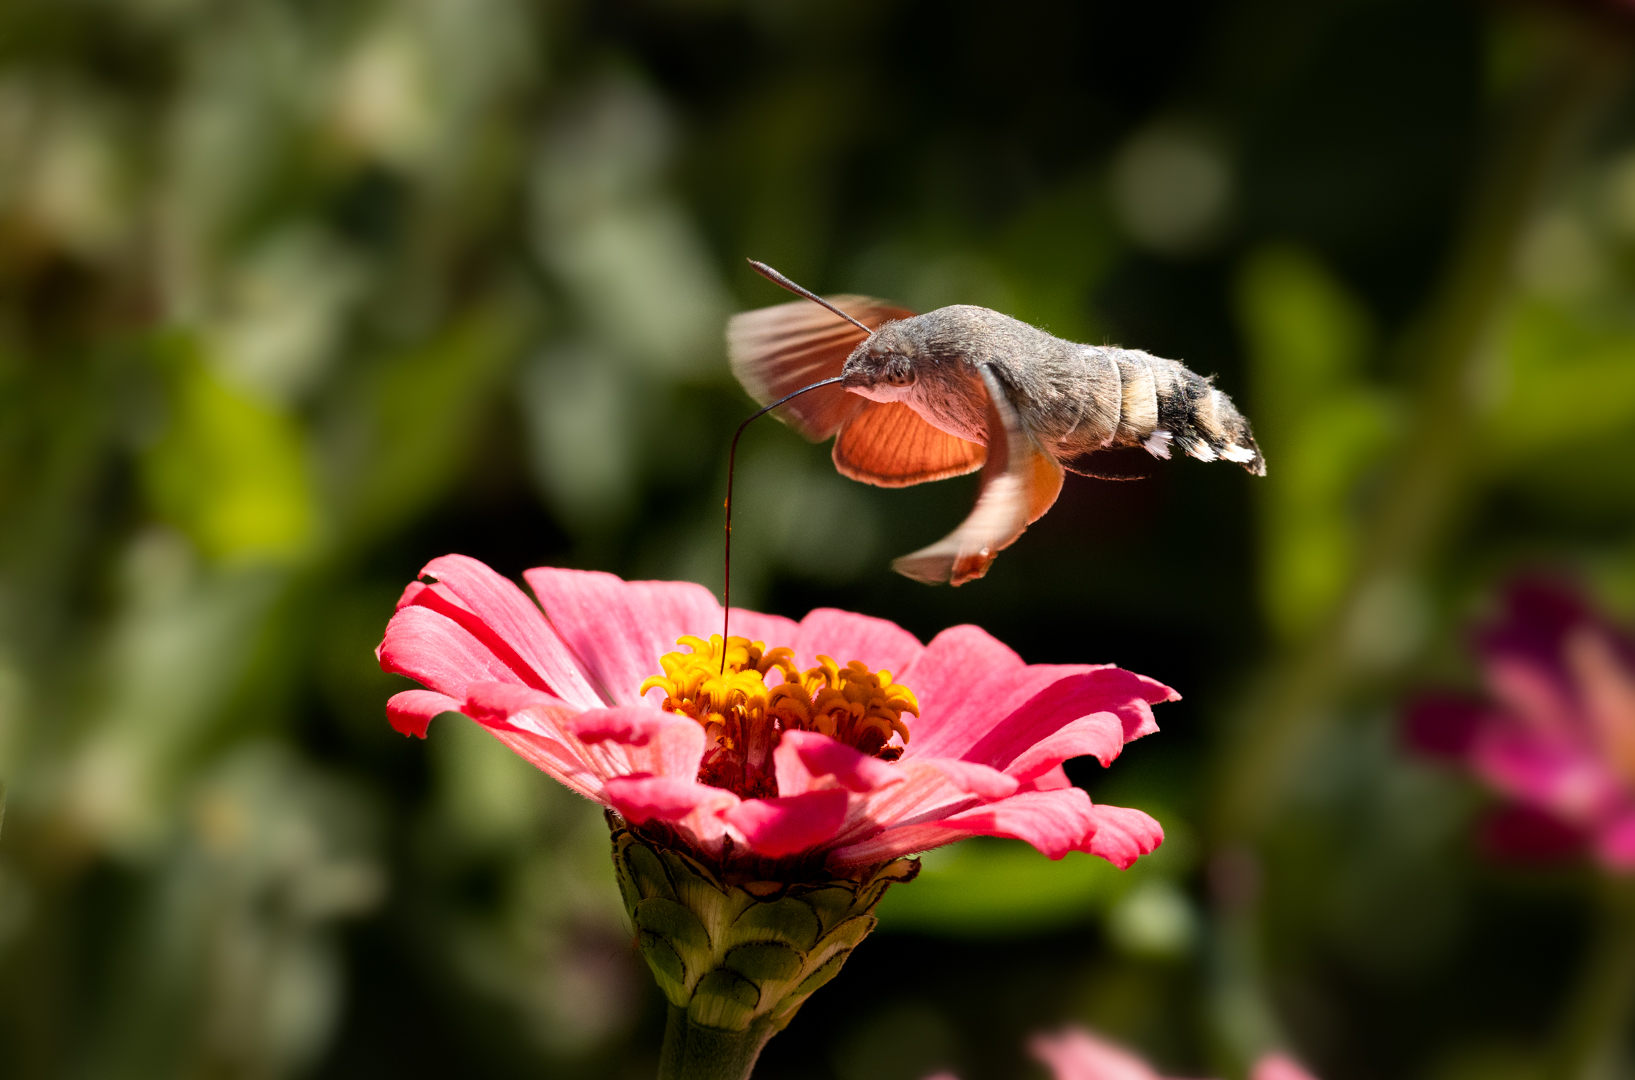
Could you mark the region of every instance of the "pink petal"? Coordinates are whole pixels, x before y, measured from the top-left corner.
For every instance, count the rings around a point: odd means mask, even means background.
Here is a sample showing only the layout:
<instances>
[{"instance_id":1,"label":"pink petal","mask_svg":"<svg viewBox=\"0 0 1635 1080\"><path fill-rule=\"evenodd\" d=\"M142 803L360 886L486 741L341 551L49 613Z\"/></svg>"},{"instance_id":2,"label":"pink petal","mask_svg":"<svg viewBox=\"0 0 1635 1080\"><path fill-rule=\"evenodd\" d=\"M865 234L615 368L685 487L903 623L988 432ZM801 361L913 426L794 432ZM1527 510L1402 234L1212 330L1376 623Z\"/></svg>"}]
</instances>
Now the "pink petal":
<instances>
[{"instance_id":1,"label":"pink petal","mask_svg":"<svg viewBox=\"0 0 1635 1080\"><path fill-rule=\"evenodd\" d=\"M888 670L897 678L919 658L925 648L913 635L890 621L831 608L819 608L808 613L791 639L776 644L789 644L794 650L799 664L804 668L815 665L817 655L828 655L843 666L852 660L861 660L872 670Z\"/></svg>"},{"instance_id":2,"label":"pink petal","mask_svg":"<svg viewBox=\"0 0 1635 1080\"><path fill-rule=\"evenodd\" d=\"M800 731L790 731L783 734L773 755L779 792L788 795L801 794L811 789L817 780L831 776L844 788L859 793L902 781L902 774L892 766L820 733Z\"/></svg>"},{"instance_id":3,"label":"pink petal","mask_svg":"<svg viewBox=\"0 0 1635 1080\"><path fill-rule=\"evenodd\" d=\"M1607 812L1620 798L1620 785L1605 765L1586 748L1542 737L1531 731L1502 725L1482 730L1472 751L1472 768L1496 789L1558 813L1571 821L1586 823Z\"/></svg>"},{"instance_id":4,"label":"pink petal","mask_svg":"<svg viewBox=\"0 0 1635 1080\"><path fill-rule=\"evenodd\" d=\"M422 605L404 607L391 618L377 654L383 670L409 676L434 691L463 699L466 687L472 683L488 681L524 684L523 678L466 628L444 615Z\"/></svg>"},{"instance_id":5,"label":"pink petal","mask_svg":"<svg viewBox=\"0 0 1635 1080\"><path fill-rule=\"evenodd\" d=\"M1004 768L1031 747L1073 721L1099 713L1112 714L1119 722L1116 744L1106 746L1102 764L1108 765L1125 743L1157 730L1150 704L1178 699L1178 694L1154 680L1114 667L1051 666L1035 665L1027 668L1028 679L1016 685L1033 688L1041 678L1051 680L1008 713L995 710L989 714L989 729L960 757ZM970 704L973 715L982 711L982 704L974 699ZM996 698L992 705L999 706L1003 698ZM1004 717L993 724L992 716Z\"/></svg>"},{"instance_id":6,"label":"pink petal","mask_svg":"<svg viewBox=\"0 0 1635 1080\"><path fill-rule=\"evenodd\" d=\"M662 673L659 656L676 649L676 639L687 634L707 639L720 630L721 608L709 592L699 585L683 582L625 582L612 574L542 567L526 571L524 576L538 598L548 621L584 668L600 696L609 704L636 705L638 686L650 676Z\"/></svg>"},{"instance_id":7,"label":"pink petal","mask_svg":"<svg viewBox=\"0 0 1635 1080\"><path fill-rule=\"evenodd\" d=\"M1022 792L1002 801L981 806L937 820L898 826L871 838L835 850L829 861L836 866L857 865L924 851L973 835L1001 836L1025 840L1050 858L1059 859L1071 850L1088 850L1096 829L1090 799L1082 789L1068 788L1059 790Z\"/></svg>"},{"instance_id":8,"label":"pink petal","mask_svg":"<svg viewBox=\"0 0 1635 1080\"><path fill-rule=\"evenodd\" d=\"M509 728L533 732L553 740L594 775L602 779L633 774L664 776L692 781L698 772L707 739L701 726L689 718L640 705L578 712L545 692L503 683L480 683L470 687L464 707L468 716L492 728Z\"/></svg>"},{"instance_id":9,"label":"pink petal","mask_svg":"<svg viewBox=\"0 0 1635 1080\"><path fill-rule=\"evenodd\" d=\"M423 582L416 580L407 584L396 605L396 610L400 610L413 603L418 594L429 586Z\"/></svg>"},{"instance_id":10,"label":"pink petal","mask_svg":"<svg viewBox=\"0 0 1635 1080\"><path fill-rule=\"evenodd\" d=\"M1018 755L1005 770L1008 774L1022 781L1032 780L1060 767L1064 761L1081 756L1095 756L1105 768L1120 752L1124 743L1123 726L1117 716L1109 712L1102 712L1074 720Z\"/></svg>"},{"instance_id":11,"label":"pink petal","mask_svg":"<svg viewBox=\"0 0 1635 1080\"><path fill-rule=\"evenodd\" d=\"M945 739L939 737L939 728L979 691L988 696L987 686L1006 687L1025 666L1017 654L976 626L962 625L941 631L905 671L896 673L897 680L912 688L921 707L920 722L911 725L913 736L906 754L923 753L956 757L980 736L964 737L963 731L955 731Z\"/></svg>"},{"instance_id":12,"label":"pink petal","mask_svg":"<svg viewBox=\"0 0 1635 1080\"><path fill-rule=\"evenodd\" d=\"M977 627L961 626L940 633L900 680L914 690L923 708L904 758L922 756L963 758L1003 769L1028 748L1075 719L1098 712L1112 712L1120 718L1125 742L1156 730L1149 704L1177 698L1173 691L1152 680L1109 666L1024 665L1016 654Z\"/></svg>"},{"instance_id":13,"label":"pink petal","mask_svg":"<svg viewBox=\"0 0 1635 1080\"><path fill-rule=\"evenodd\" d=\"M531 731L517 728L485 725L486 730L520 756L554 779L587 798L607 804L603 789L603 776L589 765L576 751L559 740Z\"/></svg>"},{"instance_id":14,"label":"pink petal","mask_svg":"<svg viewBox=\"0 0 1635 1080\"><path fill-rule=\"evenodd\" d=\"M413 735L425 739L431 718L446 712L460 712L461 702L444 694L419 689L400 692L387 701L387 717L394 729L405 735Z\"/></svg>"},{"instance_id":15,"label":"pink petal","mask_svg":"<svg viewBox=\"0 0 1635 1080\"><path fill-rule=\"evenodd\" d=\"M1279 1053L1273 1053L1264 1056L1256 1063L1251 1074L1250 1080L1316 1080L1313 1076L1288 1057Z\"/></svg>"},{"instance_id":16,"label":"pink petal","mask_svg":"<svg viewBox=\"0 0 1635 1080\"><path fill-rule=\"evenodd\" d=\"M1627 873L1635 869L1635 811L1626 810L1602 826L1595 835L1595 852L1598 860L1604 867L1619 873Z\"/></svg>"},{"instance_id":17,"label":"pink petal","mask_svg":"<svg viewBox=\"0 0 1635 1080\"><path fill-rule=\"evenodd\" d=\"M586 709L602 703L570 653L539 610L515 584L475 559L460 555L448 555L429 562L421 575L433 577L468 609L477 624L491 636L484 636L470 621L460 620L481 637L502 658L509 659L505 650L511 650L519 661L539 677L544 687L564 699ZM425 592L416 601L425 602Z\"/></svg>"},{"instance_id":18,"label":"pink petal","mask_svg":"<svg viewBox=\"0 0 1635 1080\"><path fill-rule=\"evenodd\" d=\"M1030 1041L1029 1049L1033 1056L1051 1069L1056 1080L1164 1080L1146 1062L1128 1051L1077 1028L1069 1028L1056 1035L1039 1035Z\"/></svg>"},{"instance_id":19,"label":"pink petal","mask_svg":"<svg viewBox=\"0 0 1635 1080\"><path fill-rule=\"evenodd\" d=\"M565 721L563 726L584 742L591 744L610 741L630 746L645 746L679 724L697 728L696 722L687 717L661 711L645 706L623 706L614 708L589 710Z\"/></svg>"},{"instance_id":20,"label":"pink petal","mask_svg":"<svg viewBox=\"0 0 1635 1080\"><path fill-rule=\"evenodd\" d=\"M1107 860L1121 869L1128 869L1139 856L1153 852L1163 841L1164 835L1161 824L1140 810L1103 804L1096 804L1091 807L1091 816L1094 830L1088 848L1080 848Z\"/></svg>"},{"instance_id":21,"label":"pink petal","mask_svg":"<svg viewBox=\"0 0 1635 1080\"><path fill-rule=\"evenodd\" d=\"M610 741L602 744L611 756L615 750L624 763L621 772L642 773L692 780L697 778L707 741L703 727L687 717L674 714L658 713L658 719L650 721L648 742L639 745L617 746Z\"/></svg>"},{"instance_id":22,"label":"pink petal","mask_svg":"<svg viewBox=\"0 0 1635 1080\"><path fill-rule=\"evenodd\" d=\"M573 706L549 692L507 682L486 681L469 684L462 710L473 719L485 723L508 721L513 715L529 709L547 709L564 716L578 712Z\"/></svg>"},{"instance_id":23,"label":"pink petal","mask_svg":"<svg viewBox=\"0 0 1635 1080\"><path fill-rule=\"evenodd\" d=\"M878 836L885 830L939 821L973 806L1015 793L1018 781L987 767L950 759L901 760L893 766L894 782L862 793L848 802L846 821L830 844L834 847L846 847ZM929 848L946 840L926 844Z\"/></svg>"},{"instance_id":24,"label":"pink petal","mask_svg":"<svg viewBox=\"0 0 1635 1080\"><path fill-rule=\"evenodd\" d=\"M918 758L909 764L919 767L934 769L947 779L952 786L961 792L985 800L1003 799L1016 793L1020 785L1018 779L985 765L956 759L940 758Z\"/></svg>"},{"instance_id":25,"label":"pink petal","mask_svg":"<svg viewBox=\"0 0 1635 1080\"><path fill-rule=\"evenodd\" d=\"M737 803L737 797L727 791L680 777L652 776L626 776L608 779L604 786L608 803L632 824L639 825L651 820L678 821L700 810L717 811Z\"/></svg>"},{"instance_id":26,"label":"pink petal","mask_svg":"<svg viewBox=\"0 0 1635 1080\"><path fill-rule=\"evenodd\" d=\"M1092 804L1087 794L1077 787L1045 791L1025 791L998 802L984 805L938 820L900 826L836 851L829 861L836 866L853 865L924 851L972 835L1000 836L1024 840L1052 859L1059 859L1072 849L1099 855L1123 869L1161 844L1163 833L1157 822L1138 810Z\"/></svg>"},{"instance_id":27,"label":"pink petal","mask_svg":"<svg viewBox=\"0 0 1635 1080\"><path fill-rule=\"evenodd\" d=\"M1055 790L1072 786L1071 782L1062 766L1058 765L1024 784L1024 789L1039 790Z\"/></svg>"},{"instance_id":28,"label":"pink petal","mask_svg":"<svg viewBox=\"0 0 1635 1080\"><path fill-rule=\"evenodd\" d=\"M743 637L752 641L761 641L769 648L784 646L793 647L799 631L797 622L785 617L756 612L734 607L732 611L729 632L732 637ZM719 634L721 621L718 606L714 626L709 634L699 635L707 639L713 634Z\"/></svg>"},{"instance_id":29,"label":"pink petal","mask_svg":"<svg viewBox=\"0 0 1635 1080\"><path fill-rule=\"evenodd\" d=\"M797 795L744 801L726 811L724 818L742 834L756 852L774 858L801 852L830 840L841 826L846 814L848 797L844 790L836 788L810 791Z\"/></svg>"},{"instance_id":30,"label":"pink petal","mask_svg":"<svg viewBox=\"0 0 1635 1080\"><path fill-rule=\"evenodd\" d=\"M1582 737L1587 734L1568 687L1552 670L1525 657L1506 655L1489 656L1486 666L1486 680L1492 693L1523 726L1540 735L1565 738Z\"/></svg>"}]
</instances>

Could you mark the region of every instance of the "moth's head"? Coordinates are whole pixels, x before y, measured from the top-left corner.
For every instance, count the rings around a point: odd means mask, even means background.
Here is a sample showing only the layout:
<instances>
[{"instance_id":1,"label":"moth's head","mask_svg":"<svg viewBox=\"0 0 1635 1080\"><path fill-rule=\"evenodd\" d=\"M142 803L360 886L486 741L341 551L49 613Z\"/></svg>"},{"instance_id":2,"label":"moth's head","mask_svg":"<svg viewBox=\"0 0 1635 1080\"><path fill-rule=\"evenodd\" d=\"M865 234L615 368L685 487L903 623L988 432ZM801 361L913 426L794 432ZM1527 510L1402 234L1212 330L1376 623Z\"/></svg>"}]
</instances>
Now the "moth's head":
<instances>
[{"instance_id":1,"label":"moth's head","mask_svg":"<svg viewBox=\"0 0 1635 1080\"><path fill-rule=\"evenodd\" d=\"M900 400L908 396L916 379L915 364L917 351L911 336L900 321L884 324L854 350L842 366L843 388L872 400L883 401Z\"/></svg>"}]
</instances>

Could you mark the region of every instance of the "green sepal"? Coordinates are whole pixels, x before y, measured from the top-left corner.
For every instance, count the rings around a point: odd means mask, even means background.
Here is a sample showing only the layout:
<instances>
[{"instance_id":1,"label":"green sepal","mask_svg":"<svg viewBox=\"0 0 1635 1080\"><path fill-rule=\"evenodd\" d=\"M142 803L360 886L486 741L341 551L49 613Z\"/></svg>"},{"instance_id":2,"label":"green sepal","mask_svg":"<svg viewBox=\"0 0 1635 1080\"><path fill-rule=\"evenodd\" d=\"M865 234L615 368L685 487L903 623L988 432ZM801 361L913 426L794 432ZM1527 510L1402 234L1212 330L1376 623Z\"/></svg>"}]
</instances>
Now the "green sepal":
<instances>
[{"instance_id":1,"label":"green sepal","mask_svg":"<svg viewBox=\"0 0 1635 1080\"><path fill-rule=\"evenodd\" d=\"M801 953L809 952L816 944L824 929L820 916L808 905L789 897L768 902L757 902L743 910L731 927L735 939L747 942L758 941L785 942Z\"/></svg>"},{"instance_id":2,"label":"green sepal","mask_svg":"<svg viewBox=\"0 0 1635 1080\"><path fill-rule=\"evenodd\" d=\"M688 851L664 845L638 834L611 814L613 862L640 950L661 989L689 1026L747 1039L754 1031L781 1031L812 992L836 976L845 960L877 923L871 911L891 884L911 879L919 868L918 860L901 859L863 870L853 877L808 870L801 880L788 882L719 870ZM700 1036L677 1045L714 1045L710 1037Z\"/></svg>"}]
</instances>

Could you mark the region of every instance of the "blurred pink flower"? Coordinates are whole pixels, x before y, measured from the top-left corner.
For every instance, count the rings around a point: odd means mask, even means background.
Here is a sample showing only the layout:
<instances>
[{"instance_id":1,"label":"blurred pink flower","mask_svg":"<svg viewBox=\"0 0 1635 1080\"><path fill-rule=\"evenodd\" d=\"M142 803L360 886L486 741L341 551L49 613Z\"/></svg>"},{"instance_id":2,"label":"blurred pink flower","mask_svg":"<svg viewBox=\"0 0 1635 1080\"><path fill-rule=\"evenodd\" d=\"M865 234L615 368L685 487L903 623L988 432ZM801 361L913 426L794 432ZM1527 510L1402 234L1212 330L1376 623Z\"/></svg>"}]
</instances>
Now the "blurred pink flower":
<instances>
[{"instance_id":1,"label":"blurred pink flower","mask_svg":"<svg viewBox=\"0 0 1635 1080\"><path fill-rule=\"evenodd\" d=\"M1139 1057L1078 1027L1069 1027L1054 1035L1037 1035L1031 1040L1029 1048L1034 1057L1049 1067L1055 1080L1167 1080ZM1315 1080L1291 1059L1281 1054L1269 1054L1258 1060L1251 1073L1250 1080ZM941 1074L927 1080L957 1080L950 1074Z\"/></svg>"},{"instance_id":2,"label":"blurred pink flower","mask_svg":"<svg viewBox=\"0 0 1635 1080\"><path fill-rule=\"evenodd\" d=\"M749 852L769 858L796 857L837 869L875 864L978 834L1020 838L1054 859L1082 849L1125 868L1163 841L1161 826L1139 810L1097 804L1068 781L1061 762L1085 754L1110 764L1126 742L1157 730L1150 706L1179 696L1153 680L1107 665L1026 665L1008 648L974 625L950 628L925 645L891 622L833 609L817 609L800 621L735 609L724 669L720 637L701 638L721 624L722 608L702 586L677 582L626 582L604 573L537 567L524 575L540 604L479 561L453 554L432 561L404 593L376 654L384 669L413 677L425 687L396 694L387 715L398 731L421 736L438 713L461 711L542 770L640 828L667 830L703 856L724 862Z\"/></svg>"},{"instance_id":3,"label":"blurred pink flower","mask_svg":"<svg viewBox=\"0 0 1635 1080\"><path fill-rule=\"evenodd\" d=\"M1407 718L1409 739L1426 752L1463 760L1489 785L1521 803L1492 818L1485 833L1489 843L1505 853L1527 856L1556 854L1587 838L1601 864L1616 871L1635 871L1635 645L1578 597L1557 587L1527 581L1508 590L1502 618L1476 635L1490 699L1476 702L1443 696L1422 700Z\"/></svg>"}]
</instances>

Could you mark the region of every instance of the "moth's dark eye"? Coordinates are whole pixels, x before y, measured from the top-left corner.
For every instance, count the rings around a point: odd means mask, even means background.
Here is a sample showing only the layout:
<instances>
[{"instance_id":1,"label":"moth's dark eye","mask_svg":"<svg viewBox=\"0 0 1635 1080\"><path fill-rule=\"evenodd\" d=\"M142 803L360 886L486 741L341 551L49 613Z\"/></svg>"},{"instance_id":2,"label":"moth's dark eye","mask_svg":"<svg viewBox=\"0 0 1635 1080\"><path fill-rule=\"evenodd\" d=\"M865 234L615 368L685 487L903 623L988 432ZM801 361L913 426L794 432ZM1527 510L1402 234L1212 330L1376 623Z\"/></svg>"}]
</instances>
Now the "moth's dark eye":
<instances>
[{"instance_id":1,"label":"moth's dark eye","mask_svg":"<svg viewBox=\"0 0 1635 1080\"><path fill-rule=\"evenodd\" d=\"M915 378L911 363L905 357L897 356L891 356L885 365L884 374L885 379L890 385L903 386L913 383Z\"/></svg>"}]
</instances>

